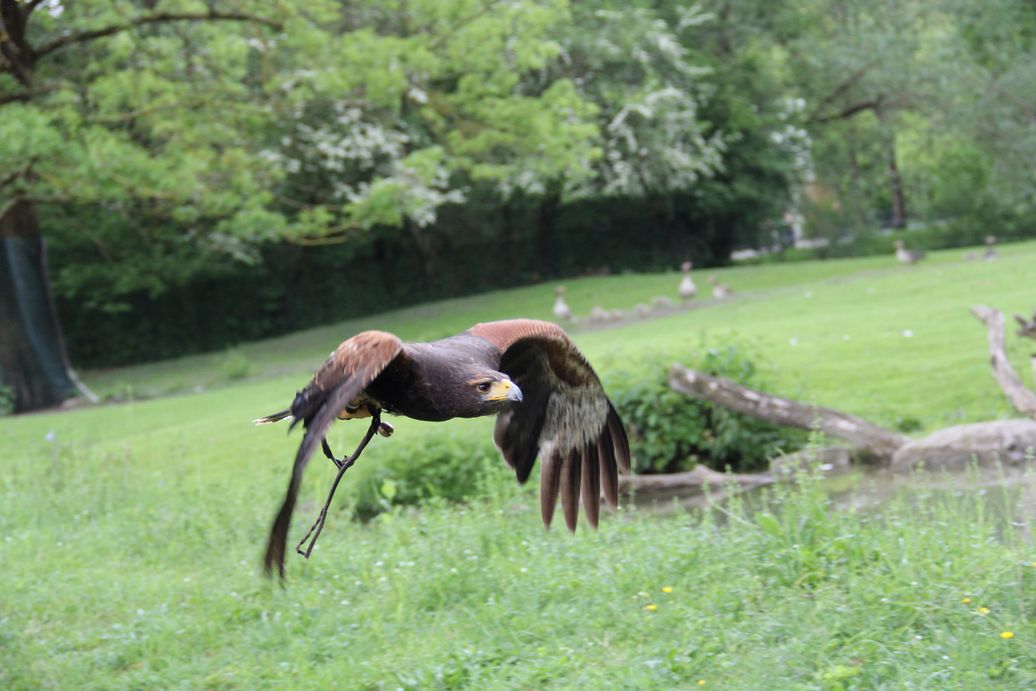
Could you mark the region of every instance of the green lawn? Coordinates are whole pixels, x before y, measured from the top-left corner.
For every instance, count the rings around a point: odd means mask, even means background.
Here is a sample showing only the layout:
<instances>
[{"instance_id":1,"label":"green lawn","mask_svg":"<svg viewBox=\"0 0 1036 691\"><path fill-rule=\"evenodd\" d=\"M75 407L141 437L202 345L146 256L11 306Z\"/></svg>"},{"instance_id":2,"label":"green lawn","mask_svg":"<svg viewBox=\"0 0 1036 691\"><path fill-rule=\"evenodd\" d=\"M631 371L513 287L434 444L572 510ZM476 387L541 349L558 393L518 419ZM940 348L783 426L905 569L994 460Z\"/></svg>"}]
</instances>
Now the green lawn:
<instances>
[{"instance_id":1,"label":"green lawn","mask_svg":"<svg viewBox=\"0 0 1036 691\"><path fill-rule=\"evenodd\" d=\"M832 511L813 485L776 492L773 514L748 514L735 504L717 514L659 516L629 509L603 518L600 532L542 531L533 493L515 490L501 461L484 481L489 496L477 504L388 513L369 524L350 523L336 510L310 563L291 558L287 590L263 580L257 566L266 531L283 492L298 437L249 421L284 406L333 346L359 329L377 327L422 340L447 335L483 319L549 315L554 283L413 308L177 361L84 375L89 384L109 396L160 397L104 407L0 420L0 566L0 688L696 688L701 679L707 688L1022 688L1036 684L1036 630L1031 621L1036 553L984 496L940 494L893 501L879 514ZM1011 415L988 370L984 328L966 312L976 302L1027 314L1036 304L1036 243L1003 246L997 263L964 261L964 250L935 253L920 267L900 267L890 258L744 267L714 272L737 291L734 299L608 330L573 330L574 337L604 376L650 348L678 358L735 336L768 358L775 391L848 410L888 425L914 418L926 428ZM676 290L676 273L568 280L569 303L583 315L594 305L621 309ZM378 439L344 483L352 484L388 453L418 456L430 443L490 435L488 419L433 426L401 419L392 440ZM308 475L295 534L305 529L333 472L328 463L314 463ZM1012 359L1028 382L1027 348L1011 338ZM331 441L343 448L362 431L340 424Z\"/></svg>"}]
</instances>

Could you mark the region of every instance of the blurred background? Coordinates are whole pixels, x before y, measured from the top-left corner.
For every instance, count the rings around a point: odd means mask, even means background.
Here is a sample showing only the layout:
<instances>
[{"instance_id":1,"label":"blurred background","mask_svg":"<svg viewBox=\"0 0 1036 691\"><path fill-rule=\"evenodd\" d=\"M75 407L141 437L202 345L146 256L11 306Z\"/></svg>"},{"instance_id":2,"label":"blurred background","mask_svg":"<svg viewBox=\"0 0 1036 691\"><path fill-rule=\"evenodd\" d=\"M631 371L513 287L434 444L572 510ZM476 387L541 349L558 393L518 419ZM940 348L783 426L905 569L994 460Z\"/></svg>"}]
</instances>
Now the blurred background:
<instances>
[{"instance_id":1,"label":"blurred background","mask_svg":"<svg viewBox=\"0 0 1036 691\"><path fill-rule=\"evenodd\" d=\"M70 688L1031 688L1036 686L1036 559L1028 523L1036 512L1031 427L990 375L987 331L967 310L981 302L1019 319L1000 347L1022 386L1032 389L1036 294L1036 7L1031 0L706 0L696 2L558 0L0 0L0 661L0 688ZM540 529L535 486L518 487L493 446L490 419L430 425L398 418L392 440L377 439L344 481L311 562L289 555L287 590L263 580L258 561L300 437L250 421L285 407L338 342L364 329L386 329L409 341L442 338L481 322L515 316L559 321L593 364L630 430L636 479L624 478L622 508L603 517L599 532ZM902 444L965 423L1027 423L1017 438L998 437L981 458L929 454L939 470L826 462L824 434L774 425L673 389L668 373L675 362L753 389L859 415ZM308 469L293 538L318 510L334 472L322 459ZM329 436L333 449L350 448L363 429L339 423ZM720 475L767 489L728 494ZM781 476L790 454L808 471ZM682 491L652 494L676 477Z\"/></svg>"},{"instance_id":2,"label":"blurred background","mask_svg":"<svg viewBox=\"0 0 1036 691\"><path fill-rule=\"evenodd\" d=\"M61 332L72 363L83 368L111 367L208 350L424 301L584 274L671 270L690 258L698 268L728 264L734 251L781 260L890 252L890 231L928 249L976 244L991 233L1003 240L1036 234L1036 117L1029 94L1036 93L1036 9L1024 0L909 2L493 2L489 1L256 3L3 1L5 33L0 54L0 212L6 313L28 312L29 333L8 336L54 343L42 359L59 358ZM15 381L19 410L53 404L68 382L42 365L40 377L54 380L49 394ZM5 340L7 379L18 360Z\"/></svg>"}]
</instances>

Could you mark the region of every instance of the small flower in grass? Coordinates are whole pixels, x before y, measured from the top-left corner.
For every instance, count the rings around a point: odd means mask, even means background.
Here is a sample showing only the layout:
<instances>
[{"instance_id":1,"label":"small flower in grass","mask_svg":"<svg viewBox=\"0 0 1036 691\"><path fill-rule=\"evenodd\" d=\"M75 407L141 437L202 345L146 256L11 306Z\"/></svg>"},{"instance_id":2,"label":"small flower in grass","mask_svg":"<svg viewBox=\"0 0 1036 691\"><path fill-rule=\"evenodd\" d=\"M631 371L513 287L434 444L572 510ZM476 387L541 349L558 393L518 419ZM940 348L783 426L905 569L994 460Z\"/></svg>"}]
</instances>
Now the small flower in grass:
<instances>
[{"instance_id":1,"label":"small flower in grass","mask_svg":"<svg viewBox=\"0 0 1036 691\"><path fill-rule=\"evenodd\" d=\"M698 686L702 686L706 685L706 681L704 679L700 679L696 682Z\"/></svg>"},{"instance_id":2,"label":"small flower in grass","mask_svg":"<svg viewBox=\"0 0 1036 691\"><path fill-rule=\"evenodd\" d=\"M971 603L973 599L969 597L965 597L961 599L961 603L966 605Z\"/></svg>"},{"instance_id":3,"label":"small flower in grass","mask_svg":"<svg viewBox=\"0 0 1036 691\"><path fill-rule=\"evenodd\" d=\"M662 590L663 593L672 593L674 589L670 586L663 586L661 590Z\"/></svg>"},{"instance_id":4,"label":"small flower in grass","mask_svg":"<svg viewBox=\"0 0 1036 691\"><path fill-rule=\"evenodd\" d=\"M981 615L986 615L990 612L989 608L983 606L976 609L977 613Z\"/></svg>"},{"instance_id":5,"label":"small flower in grass","mask_svg":"<svg viewBox=\"0 0 1036 691\"><path fill-rule=\"evenodd\" d=\"M644 608L646 611L653 612L657 611L658 608L656 604L652 603L647 605Z\"/></svg>"},{"instance_id":6,"label":"small flower in grass","mask_svg":"<svg viewBox=\"0 0 1036 691\"><path fill-rule=\"evenodd\" d=\"M1000 633L1000 637L1005 640L1008 640L1013 638L1014 637L1014 633L1010 631L1004 631Z\"/></svg>"}]
</instances>

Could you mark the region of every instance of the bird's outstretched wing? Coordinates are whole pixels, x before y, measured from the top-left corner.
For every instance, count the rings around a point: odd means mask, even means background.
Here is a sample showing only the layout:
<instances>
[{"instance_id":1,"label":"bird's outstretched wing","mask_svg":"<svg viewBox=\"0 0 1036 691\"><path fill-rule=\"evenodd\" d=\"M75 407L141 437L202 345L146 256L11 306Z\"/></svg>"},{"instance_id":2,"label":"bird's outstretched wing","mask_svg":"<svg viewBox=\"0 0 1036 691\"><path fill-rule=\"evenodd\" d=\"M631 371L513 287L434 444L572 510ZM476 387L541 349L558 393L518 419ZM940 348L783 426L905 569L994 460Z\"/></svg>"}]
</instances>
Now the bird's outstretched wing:
<instances>
[{"instance_id":1,"label":"bird's outstretched wing","mask_svg":"<svg viewBox=\"0 0 1036 691\"><path fill-rule=\"evenodd\" d=\"M492 343L500 352L499 370L507 374L523 390L523 404L499 415L495 424L494 441L522 484L527 480L537 456L542 457L541 478L541 514L545 525L550 526L559 493L568 529L575 530L581 494L587 519L597 527L601 489L610 505L617 506L618 470L630 471L630 452L625 428L589 363L559 326L547 322L520 319L479 324L469 330L470 334Z\"/></svg>"},{"instance_id":2,"label":"bird's outstretched wing","mask_svg":"<svg viewBox=\"0 0 1036 691\"><path fill-rule=\"evenodd\" d=\"M312 381L297 397L290 410L296 420L303 420L306 431L296 455L291 478L285 498L272 526L264 559L264 566L268 574L275 565L283 578L287 535L304 469L312 453L324 437L326 430L342 409L359 395L402 351L402 342L394 334L378 331L366 331L351 337L342 343L315 374Z\"/></svg>"}]
</instances>

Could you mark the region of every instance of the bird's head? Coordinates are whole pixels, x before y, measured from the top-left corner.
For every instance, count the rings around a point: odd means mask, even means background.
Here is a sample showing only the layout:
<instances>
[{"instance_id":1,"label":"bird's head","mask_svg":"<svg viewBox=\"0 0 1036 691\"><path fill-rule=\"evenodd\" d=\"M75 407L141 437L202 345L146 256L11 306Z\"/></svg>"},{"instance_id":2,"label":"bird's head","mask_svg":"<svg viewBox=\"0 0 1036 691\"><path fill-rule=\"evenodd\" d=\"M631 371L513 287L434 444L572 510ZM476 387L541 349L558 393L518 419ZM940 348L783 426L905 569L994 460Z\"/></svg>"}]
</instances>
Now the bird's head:
<instances>
[{"instance_id":1,"label":"bird's head","mask_svg":"<svg viewBox=\"0 0 1036 691\"><path fill-rule=\"evenodd\" d=\"M489 415L498 413L515 404L520 403L523 399L523 395L519 387L505 374L495 371L485 371L477 374L469 379L466 383L465 399L466 407L470 407L475 416Z\"/></svg>"}]
</instances>

